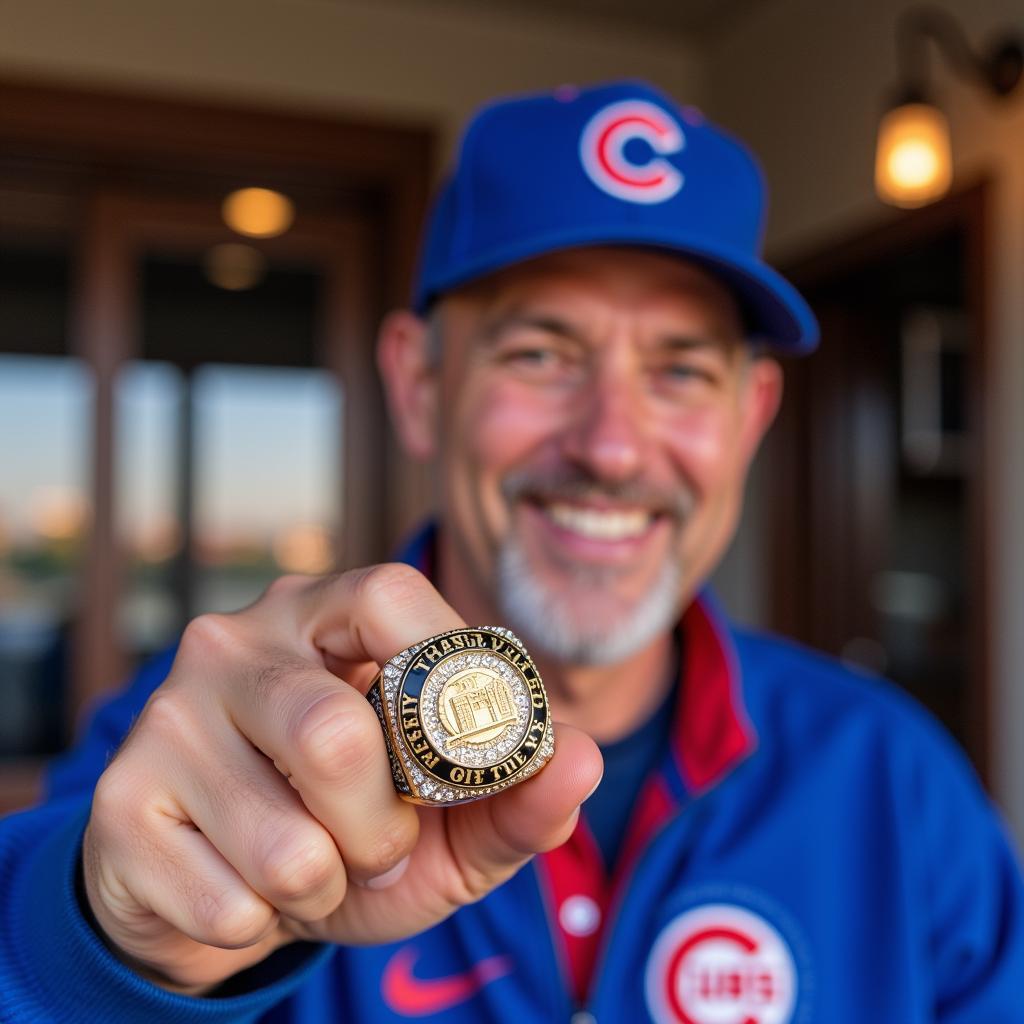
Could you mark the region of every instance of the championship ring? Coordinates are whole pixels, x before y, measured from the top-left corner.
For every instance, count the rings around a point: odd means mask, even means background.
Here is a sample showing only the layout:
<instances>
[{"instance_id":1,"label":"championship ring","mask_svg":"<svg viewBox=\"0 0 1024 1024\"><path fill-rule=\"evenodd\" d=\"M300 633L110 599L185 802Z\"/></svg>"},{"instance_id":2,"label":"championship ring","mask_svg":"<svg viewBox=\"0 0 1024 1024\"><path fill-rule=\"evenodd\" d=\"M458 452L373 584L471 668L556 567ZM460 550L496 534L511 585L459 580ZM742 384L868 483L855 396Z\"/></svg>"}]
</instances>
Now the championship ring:
<instances>
[{"instance_id":1,"label":"championship ring","mask_svg":"<svg viewBox=\"0 0 1024 1024\"><path fill-rule=\"evenodd\" d=\"M467 627L435 635L391 657L374 680L367 696L382 725L396 789L404 799L427 806L450 806L498 792L532 776L550 760L554 750L553 732L546 693L541 678L522 641L503 627Z\"/></svg>"}]
</instances>

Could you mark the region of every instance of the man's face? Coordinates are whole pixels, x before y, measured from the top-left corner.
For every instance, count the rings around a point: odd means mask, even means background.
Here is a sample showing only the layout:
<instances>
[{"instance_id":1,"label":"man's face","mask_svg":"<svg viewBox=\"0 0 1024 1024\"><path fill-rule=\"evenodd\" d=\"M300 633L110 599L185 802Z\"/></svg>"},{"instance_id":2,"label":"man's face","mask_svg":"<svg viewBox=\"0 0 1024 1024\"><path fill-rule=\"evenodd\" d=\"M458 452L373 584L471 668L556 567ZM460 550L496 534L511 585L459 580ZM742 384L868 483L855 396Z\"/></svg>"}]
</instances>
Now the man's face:
<instances>
[{"instance_id":1,"label":"man's face","mask_svg":"<svg viewBox=\"0 0 1024 1024\"><path fill-rule=\"evenodd\" d=\"M442 519L458 565L483 605L503 617L549 654L569 663L618 661L644 646L668 627L719 559L736 526L748 462L776 407L778 368L767 360L752 360L743 341L738 307L724 287L702 270L674 256L632 249L581 249L540 258L449 295L434 314L441 350L435 409Z\"/></svg>"}]
</instances>

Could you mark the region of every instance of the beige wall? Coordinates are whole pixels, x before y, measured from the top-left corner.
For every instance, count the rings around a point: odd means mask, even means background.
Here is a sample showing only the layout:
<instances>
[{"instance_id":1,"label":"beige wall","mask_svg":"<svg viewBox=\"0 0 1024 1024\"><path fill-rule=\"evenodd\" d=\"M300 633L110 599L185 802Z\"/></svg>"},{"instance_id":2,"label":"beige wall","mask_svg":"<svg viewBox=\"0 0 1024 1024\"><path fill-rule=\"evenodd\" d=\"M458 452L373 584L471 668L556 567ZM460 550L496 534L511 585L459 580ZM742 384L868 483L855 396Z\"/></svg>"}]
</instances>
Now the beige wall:
<instances>
[{"instance_id":1,"label":"beige wall","mask_svg":"<svg viewBox=\"0 0 1024 1024\"><path fill-rule=\"evenodd\" d=\"M762 158L773 194L768 246L775 257L795 256L854 232L884 215L884 207L873 197L871 181L874 133L880 108L896 80L893 26L902 4L887 0L863 0L857 4L806 0L774 0L759 7L707 50L709 113L750 141ZM952 124L956 176L965 181L986 170L995 180L991 298L995 392L989 397L995 424L996 466L990 498L995 557L992 597L995 638L995 780L998 797L1024 843L1024 494L1024 91L1001 105L982 96L972 85L954 79L945 65L932 56L935 79ZM1005 0L944 0L943 7L955 13L977 43L1007 25L1024 32L1024 3Z\"/></svg>"},{"instance_id":2,"label":"beige wall","mask_svg":"<svg viewBox=\"0 0 1024 1024\"><path fill-rule=\"evenodd\" d=\"M435 0L237 0L0 0L0 74L42 77L311 109L352 111L404 116L436 123L447 143L474 105L497 94L621 76L647 76L685 101L701 101L701 68L687 43L655 32L613 28L605 22L588 23L539 11L498 13L483 1L474 7Z\"/></svg>"}]
</instances>

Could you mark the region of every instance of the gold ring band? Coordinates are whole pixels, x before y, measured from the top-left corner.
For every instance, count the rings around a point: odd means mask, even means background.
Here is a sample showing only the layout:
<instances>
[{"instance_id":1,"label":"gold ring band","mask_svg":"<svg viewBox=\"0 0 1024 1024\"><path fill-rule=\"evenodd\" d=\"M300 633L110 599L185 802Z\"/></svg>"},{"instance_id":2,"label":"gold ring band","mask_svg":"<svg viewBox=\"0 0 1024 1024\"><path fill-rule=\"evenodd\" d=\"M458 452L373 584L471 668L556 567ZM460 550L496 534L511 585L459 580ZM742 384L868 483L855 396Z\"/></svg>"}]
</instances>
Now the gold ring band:
<instances>
[{"instance_id":1,"label":"gold ring band","mask_svg":"<svg viewBox=\"0 0 1024 1024\"><path fill-rule=\"evenodd\" d=\"M397 793L413 803L432 806L450 806L496 793L532 776L550 760L554 750L553 731L546 692L541 677L521 640L504 627L465 627L433 636L395 655L381 668L367 695L381 723Z\"/></svg>"}]
</instances>

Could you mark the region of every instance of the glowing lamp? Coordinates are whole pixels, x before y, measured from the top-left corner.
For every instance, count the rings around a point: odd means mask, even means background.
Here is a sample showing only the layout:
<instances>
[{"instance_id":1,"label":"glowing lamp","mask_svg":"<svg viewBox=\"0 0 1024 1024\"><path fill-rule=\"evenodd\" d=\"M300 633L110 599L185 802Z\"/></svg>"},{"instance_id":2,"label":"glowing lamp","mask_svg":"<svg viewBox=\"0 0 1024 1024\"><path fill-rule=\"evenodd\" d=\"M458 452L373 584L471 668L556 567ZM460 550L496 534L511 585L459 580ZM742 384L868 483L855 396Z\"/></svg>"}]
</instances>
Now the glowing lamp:
<instances>
[{"instance_id":1,"label":"glowing lamp","mask_svg":"<svg viewBox=\"0 0 1024 1024\"><path fill-rule=\"evenodd\" d=\"M926 103L905 103L889 111L883 117L879 126L875 164L875 186L880 199L897 207L912 208L931 203L946 194L952 184L952 162L948 123L946 117L939 109Z\"/></svg>"},{"instance_id":2,"label":"glowing lamp","mask_svg":"<svg viewBox=\"0 0 1024 1024\"><path fill-rule=\"evenodd\" d=\"M270 189L251 187L234 191L225 198L222 205L222 218L232 230L247 237L262 238L271 238L282 234L290 228L294 220L294 204L286 195Z\"/></svg>"},{"instance_id":3,"label":"glowing lamp","mask_svg":"<svg viewBox=\"0 0 1024 1024\"><path fill-rule=\"evenodd\" d=\"M975 51L957 20L944 8L930 3L912 4L903 9L896 23L897 56L901 82L898 101L883 117L878 130L875 166L875 188L881 200L899 207L918 207L945 196L952 183L952 161L948 126L945 116L929 99L927 57L928 44L932 43L957 75L980 86L992 96L1005 98L1014 92L1024 76L1024 46L1016 33L1002 33L982 52Z\"/></svg>"}]
</instances>

